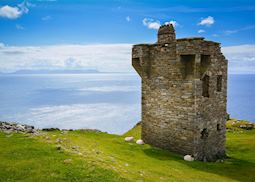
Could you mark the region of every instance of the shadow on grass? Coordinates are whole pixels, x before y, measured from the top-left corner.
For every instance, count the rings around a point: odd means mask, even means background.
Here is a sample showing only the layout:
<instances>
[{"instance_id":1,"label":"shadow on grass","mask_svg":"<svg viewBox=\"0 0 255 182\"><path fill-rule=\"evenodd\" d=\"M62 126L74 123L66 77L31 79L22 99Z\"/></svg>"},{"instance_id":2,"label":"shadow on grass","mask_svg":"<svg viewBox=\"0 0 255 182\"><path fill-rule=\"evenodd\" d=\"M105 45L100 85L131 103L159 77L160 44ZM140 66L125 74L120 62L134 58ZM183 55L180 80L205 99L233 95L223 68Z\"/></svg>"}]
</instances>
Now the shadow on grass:
<instances>
[{"instance_id":1,"label":"shadow on grass","mask_svg":"<svg viewBox=\"0 0 255 182\"><path fill-rule=\"evenodd\" d=\"M151 147L153 148L144 149L144 153L148 156L154 158L158 160L162 160L166 161L169 160L169 162L174 160L175 161L192 168L201 171L215 174L229 178L243 182L255 182L255 163L249 162L250 161L234 158L230 158L223 162L224 163L214 162L199 162L201 161L188 162L183 160L183 157L174 153L155 148Z\"/></svg>"},{"instance_id":2,"label":"shadow on grass","mask_svg":"<svg viewBox=\"0 0 255 182\"><path fill-rule=\"evenodd\" d=\"M160 149L161 148L152 147L150 148L148 148L143 150L146 155L150 157L154 158L158 160L182 160L182 157L179 155L175 153Z\"/></svg>"}]
</instances>

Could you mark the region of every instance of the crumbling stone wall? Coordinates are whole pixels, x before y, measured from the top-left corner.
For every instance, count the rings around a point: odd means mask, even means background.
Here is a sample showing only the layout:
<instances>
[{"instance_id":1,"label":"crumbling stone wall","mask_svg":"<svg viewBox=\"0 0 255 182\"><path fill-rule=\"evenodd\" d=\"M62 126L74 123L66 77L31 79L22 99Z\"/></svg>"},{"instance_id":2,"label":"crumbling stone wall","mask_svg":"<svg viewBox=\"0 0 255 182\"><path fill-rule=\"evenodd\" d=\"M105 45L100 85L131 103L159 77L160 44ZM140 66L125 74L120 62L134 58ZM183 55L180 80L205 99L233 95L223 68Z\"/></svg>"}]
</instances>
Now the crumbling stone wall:
<instances>
[{"instance_id":1,"label":"crumbling stone wall","mask_svg":"<svg viewBox=\"0 0 255 182\"><path fill-rule=\"evenodd\" d=\"M193 155L198 160L213 161L225 155L225 132L226 110L227 84L227 61L221 52L219 43L207 41L200 37L179 39L175 39L175 31L172 25L164 25L160 27L158 34L158 42L154 44L144 44L134 45L132 52L132 64L135 69L142 78L142 139L147 143L165 149L180 153L184 155L189 154Z\"/></svg>"}]
</instances>

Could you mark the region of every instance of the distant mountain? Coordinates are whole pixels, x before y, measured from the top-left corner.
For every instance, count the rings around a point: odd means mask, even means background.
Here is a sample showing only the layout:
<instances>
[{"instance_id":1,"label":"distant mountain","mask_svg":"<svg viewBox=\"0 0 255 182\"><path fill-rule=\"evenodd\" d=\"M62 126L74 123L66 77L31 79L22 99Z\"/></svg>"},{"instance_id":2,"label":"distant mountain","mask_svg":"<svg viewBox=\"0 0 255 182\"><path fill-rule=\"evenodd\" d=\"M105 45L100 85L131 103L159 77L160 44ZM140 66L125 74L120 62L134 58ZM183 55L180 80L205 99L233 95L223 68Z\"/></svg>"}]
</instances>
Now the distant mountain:
<instances>
[{"instance_id":1,"label":"distant mountain","mask_svg":"<svg viewBox=\"0 0 255 182\"><path fill-rule=\"evenodd\" d=\"M9 74L79 74L96 73L101 73L98 70L94 69L89 69L85 70L19 70L15 72Z\"/></svg>"}]
</instances>

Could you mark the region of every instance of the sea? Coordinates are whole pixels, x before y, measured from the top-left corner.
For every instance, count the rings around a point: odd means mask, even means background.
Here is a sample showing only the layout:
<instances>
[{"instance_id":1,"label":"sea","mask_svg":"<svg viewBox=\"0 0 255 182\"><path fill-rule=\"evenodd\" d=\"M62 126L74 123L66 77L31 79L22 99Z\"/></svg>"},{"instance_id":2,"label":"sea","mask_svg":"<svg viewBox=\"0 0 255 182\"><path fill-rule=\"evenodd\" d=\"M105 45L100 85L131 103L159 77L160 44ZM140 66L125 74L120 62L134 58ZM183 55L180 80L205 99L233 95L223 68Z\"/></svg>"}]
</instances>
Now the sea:
<instances>
[{"instance_id":1,"label":"sea","mask_svg":"<svg viewBox=\"0 0 255 182\"><path fill-rule=\"evenodd\" d=\"M117 134L121 134L132 128L135 124L141 120L141 79L136 73L92 73L88 74L0 74L0 121L10 121L33 125L37 128L45 128L54 127L64 129L79 129L83 128L98 129L110 133ZM229 75L228 80L228 101L227 110L231 117L255 122L255 75Z\"/></svg>"}]
</instances>

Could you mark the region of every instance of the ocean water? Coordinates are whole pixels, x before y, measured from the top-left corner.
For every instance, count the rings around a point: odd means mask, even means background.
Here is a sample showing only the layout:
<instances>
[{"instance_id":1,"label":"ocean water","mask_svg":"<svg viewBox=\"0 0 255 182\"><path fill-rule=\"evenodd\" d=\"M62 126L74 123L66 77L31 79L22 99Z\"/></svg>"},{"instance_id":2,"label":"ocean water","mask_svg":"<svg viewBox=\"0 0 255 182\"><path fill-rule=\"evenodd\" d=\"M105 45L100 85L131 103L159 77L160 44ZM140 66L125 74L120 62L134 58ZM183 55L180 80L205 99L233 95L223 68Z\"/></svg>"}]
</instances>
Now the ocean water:
<instances>
[{"instance_id":1,"label":"ocean water","mask_svg":"<svg viewBox=\"0 0 255 182\"><path fill-rule=\"evenodd\" d=\"M250 122L255 122L255 75L229 75L228 79L228 97L227 99L228 103L227 108L228 112L232 118L242 119L252 121Z\"/></svg>"},{"instance_id":2,"label":"ocean water","mask_svg":"<svg viewBox=\"0 0 255 182\"><path fill-rule=\"evenodd\" d=\"M140 121L141 106L140 105L140 78L134 74L70 74L26 75L16 75L0 75L0 121L15 121L33 125L39 128L52 127L75 129L82 128L94 128L111 133L121 134L133 127L136 122Z\"/></svg>"},{"instance_id":3,"label":"ocean water","mask_svg":"<svg viewBox=\"0 0 255 182\"><path fill-rule=\"evenodd\" d=\"M68 74L28 75L0 75L0 120L5 121L14 121L33 125L39 128L54 127L70 129L85 128L94 128L111 133L121 134L134 126L141 118L141 94L140 89L141 80L137 74ZM232 117L240 119L246 119L251 121L255 121L255 114L254 110L255 104L255 88L253 84L255 83L255 75L229 75L228 100L228 111Z\"/></svg>"}]
</instances>

